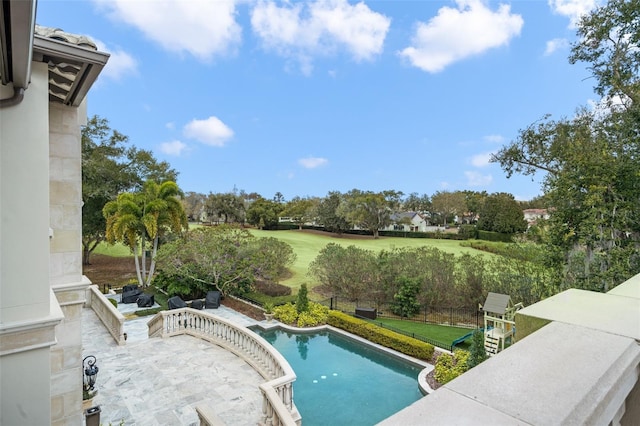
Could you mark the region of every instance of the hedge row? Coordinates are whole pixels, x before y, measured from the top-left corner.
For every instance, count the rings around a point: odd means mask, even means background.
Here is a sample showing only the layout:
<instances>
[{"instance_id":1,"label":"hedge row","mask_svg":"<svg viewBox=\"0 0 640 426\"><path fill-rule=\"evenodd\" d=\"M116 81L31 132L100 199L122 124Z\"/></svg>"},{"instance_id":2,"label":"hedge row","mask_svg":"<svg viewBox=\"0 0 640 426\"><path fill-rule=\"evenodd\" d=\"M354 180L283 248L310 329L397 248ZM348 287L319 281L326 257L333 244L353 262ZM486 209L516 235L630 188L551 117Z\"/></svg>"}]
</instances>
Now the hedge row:
<instances>
[{"instance_id":1,"label":"hedge row","mask_svg":"<svg viewBox=\"0 0 640 426\"><path fill-rule=\"evenodd\" d=\"M379 231L379 235L389 237L438 239L456 240L478 239L489 241L512 242L512 235L508 234L478 230L475 225L461 225L458 233L440 232L420 232L398 231ZM274 227L268 228L271 230L284 230L299 229L298 225L289 223L280 223ZM343 234L370 236L372 235L371 231L365 230L345 230ZM303 229L310 229L324 231L328 231L323 227L303 225Z\"/></svg>"},{"instance_id":2,"label":"hedge row","mask_svg":"<svg viewBox=\"0 0 640 426\"><path fill-rule=\"evenodd\" d=\"M422 238L437 239L460 240L464 240L468 238L463 235L457 233L433 232L421 232L399 231L379 231L380 236L396 237L411 238Z\"/></svg>"},{"instance_id":3,"label":"hedge row","mask_svg":"<svg viewBox=\"0 0 640 426\"><path fill-rule=\"evenodd\" d=\"M478 234L477 238L481 240L492 241L506 242L507 243L513 242L513 234L507 234L495 232L478 230L477 232Z\"/></svg>"},{"instance_id":4,"label":"hedge row","mask_svg":"<svg viewBox=\"0 0 640 426\"><path fill-rule=\"evenodd\" d=\"M410 356L420 359L428 361L432 358L434 351L434 346L430 344L402 335L380 327L363 320L358 319L338 311L330 311L327 320L328 324L364 338L370 341L395 350Z\"/></svg>"}]
</instances>

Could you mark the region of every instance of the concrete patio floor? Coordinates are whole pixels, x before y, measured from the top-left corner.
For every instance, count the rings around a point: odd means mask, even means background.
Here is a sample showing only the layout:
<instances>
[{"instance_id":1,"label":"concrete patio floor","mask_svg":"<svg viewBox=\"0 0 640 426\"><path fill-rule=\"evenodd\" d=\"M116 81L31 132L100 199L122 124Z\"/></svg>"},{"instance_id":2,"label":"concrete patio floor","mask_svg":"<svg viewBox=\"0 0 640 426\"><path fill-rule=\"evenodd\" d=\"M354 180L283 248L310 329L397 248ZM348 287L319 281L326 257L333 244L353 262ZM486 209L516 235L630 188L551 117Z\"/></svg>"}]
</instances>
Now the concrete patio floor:
<instances>
[{"instance_id":1,"label":"concrete patio floor","mask_svg":"<svg viewBox=\"0 0 640 426\"><path fill-rule=\"evenodd\" d=\"M258 387L265 380L239 357L215 345L191 336L178 336L165 339L159 338L148 339L146 324L151 317L127 321L124 328L128 338L125 346L118 346L92 310L83 309L83 356L92 355L96 356L99 369L96 385L98 392L92 403L101 407L100 424L118 426L123 420L125 425L195 425L199 423L195 406L207 403L226 425L257 425L261 415L262 397ZM222 306L218 309L208 311L244 326L257 323L252 319Z\"/></svg>"}]
</instances>

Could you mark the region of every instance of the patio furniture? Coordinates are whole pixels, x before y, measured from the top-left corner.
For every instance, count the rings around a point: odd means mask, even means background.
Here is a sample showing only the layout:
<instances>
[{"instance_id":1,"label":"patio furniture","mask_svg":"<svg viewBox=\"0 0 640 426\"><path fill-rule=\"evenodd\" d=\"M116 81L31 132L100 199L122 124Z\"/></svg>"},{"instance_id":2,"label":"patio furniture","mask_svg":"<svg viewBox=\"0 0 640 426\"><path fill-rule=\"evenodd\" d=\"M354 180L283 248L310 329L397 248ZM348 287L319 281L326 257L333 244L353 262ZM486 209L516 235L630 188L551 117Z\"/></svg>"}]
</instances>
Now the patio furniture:
<instances>
[{"instance_id":1,"label":"patio furniture","mask_svg":"<svg viewBox=\"0 0 640 426\"><path fill-rule=\"evenodd\" d=\"M138 285L125 285L122 290L122 294L121 303L136 303L138 298L143 292L138 287Z\"/></svg>"},{"instance_id":2,"label":"patio furniture","mask_svg":"<svg viewBox=\"0 0 640 426\"><path fill-rule=\"evenodd\" d=\"M151 307L155 304L154 295L151 295L143 293L138 297L137 302L138 307Z\"/></svg>"},{"instance_id":3,"label":"patio furniture","mask_svg":"<svg viewBox=\"0 0 640 426\"><path fill-rule=\"evenodd\" d=\"M221 292L219 291L208 291L205 300L205 308L210 309L216 309L218 308L220 304Z\"/></svg>"},{"instance_id":4,"label":"patio furniture","mask_svg":"<svg viewBox=\"0 0 640 426\"><path fill-rule=\"evenodd\" d=\"M183 300L178 296L174 296L168 299L168 306L169 310L182 308L187 307L187 305L184 300Z\"/></svg>"}]
</instances>

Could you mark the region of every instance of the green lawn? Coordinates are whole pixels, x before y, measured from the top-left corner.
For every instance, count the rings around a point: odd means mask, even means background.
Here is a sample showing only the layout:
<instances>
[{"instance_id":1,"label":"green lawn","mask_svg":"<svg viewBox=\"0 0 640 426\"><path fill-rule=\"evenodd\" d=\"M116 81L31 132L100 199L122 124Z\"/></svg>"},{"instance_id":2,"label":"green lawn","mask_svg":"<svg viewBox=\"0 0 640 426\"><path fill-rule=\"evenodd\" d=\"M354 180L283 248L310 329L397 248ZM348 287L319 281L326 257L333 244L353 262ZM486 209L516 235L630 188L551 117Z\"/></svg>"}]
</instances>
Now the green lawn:
<instances>
[{"instance_id":1,"label":"green lawn","mask_svg":"<svg viewBox=\"0 0 640 426\"><path fill-rule=\"evenodd\" d=\"M105 255L115 257L128 257L133 255L130 249L126 246L120 243L117 243L113 245L109 244L106 242L101 242L92 253Z\"/></svg>"},{"instance_id":2,"label":"green lawn","mask_svg":"<svg viewBox=\"0 0 640 426\"><path fill-rule=\"evenodd\" d=\"M368 250L377 251L406 247L412 248L425 246L438 248L443 251L457 255L468 253L474 255L480 254L484 256L495 256L495 255L477 250L470 247L462 247L462 241L454 240L389 237L382 237L376 240L371 237L353 239L345 235L340 237L293 230L269 231L250 229L251 233L257 237L273 237L288 243L293 249L297 256L296 260L290 268L291 276L283 280L281 284L291 287L295 293L302 283L306 283L310 290L318 284L307 274L309 265L326 245L330 243L335 243L346 247L352 245ZM102 242L93 253L119 257L132 256L129 248L119 243L112 245ZM314 297L312 292L309 297Z\"/></svg>"},{"instance_id":3,"label":"green lawn","mask_svg":"<svg viewBox=\"0 0 640 426\"><path fill-rule=\"evenodd\" d=\"M288 243L298 257L291 268L292 276L282 281L281 284L289 286L295 290L299 288L302 283L306 282L310 290L317 284L307 274L308 266L316 257L321 249L330 243L340 244L345 247L353 245L365 249L375 251L388 250L405 247L413 248L426 246L438 248L442 251L459 255L466 253L474 255L481 254L487 256L494 256L469 247L463 247L459 240L449 240L414 238L382 237L376 240L371 237L367 238L352 239L345 235L341 237L304 232L297 230L268 231L252 229L249 232L258 237L273 237Z\"/></svg>"},{"instance_id":4,"label":"green lawn","mask_svg":"<svg viewBox=\"0 0 640 426\"><path fill-rule=\"evenodd\" d=\"M455 340L473 331L472 329L457 327L432 324L403 320L384 318L379 318L374 322L381 323L388 327L394 328L408 333L438 341L449 345ZM468 348L470 337L464 342L455 347L463 350Z\"/></svg>"}]
</instances>

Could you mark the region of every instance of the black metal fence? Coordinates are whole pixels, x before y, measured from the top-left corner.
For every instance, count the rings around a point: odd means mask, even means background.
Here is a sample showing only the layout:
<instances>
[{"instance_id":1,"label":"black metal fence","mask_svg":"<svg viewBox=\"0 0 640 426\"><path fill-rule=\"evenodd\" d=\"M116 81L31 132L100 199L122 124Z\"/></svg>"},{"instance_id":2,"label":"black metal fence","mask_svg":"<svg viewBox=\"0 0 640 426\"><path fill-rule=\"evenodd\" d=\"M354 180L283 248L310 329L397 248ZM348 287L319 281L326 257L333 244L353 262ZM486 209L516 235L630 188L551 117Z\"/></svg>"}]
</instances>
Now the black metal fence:
<instances>
[{"instance_id":1,"label":"black metal fence","mask_svg":"<svg viewBox=\"0 0 640 426\"><path fill-rule=\"evenodd\" d=\"M405 317L395 314L391 308L391 304L387 302L379 302L366 300L350 301L337 297L333 297L320 302L332 309L355 315L357 310L362 311L376 309L376 317L399 319L420 322L453 326L473 329L478 328L483 326L483 312L475 308L441 307L422 306L416 314L410 317Z\"/></svg>"},{"instance_id":2,"label":"black metal fence","mask_svg":"<svg viewBox=\"0 0 640 426\"><path fill-rule=\"evenodd\" d=\"M460 342L461 338L451 342L443 342L396 328L375 320L376 317L385 318L400 319L402 320L468 328L471 334L473 330L483 326L484 316L483 312L477 309L471 308L436 307L423 306L418 313L410 317L403 317L393 313L389 302L361 301L354 302L334 297L319 302L333 310L338 310L372 322L376 325L453 352L455 344Z\"/></svg>"},{"instance_id":3,"label":"black metal fence","mask_svg":"<svg viewBox=\"0 0 640 426\"><path fill-rule=\"evenodd\" d=\"M443 342L420 335L413 333L408 332L388 325L378 321L372 321L375 325L403 335L408 336L413 338L447 350L453 351L453 347L452 342Z\"/></svg>"}]
</instances>

